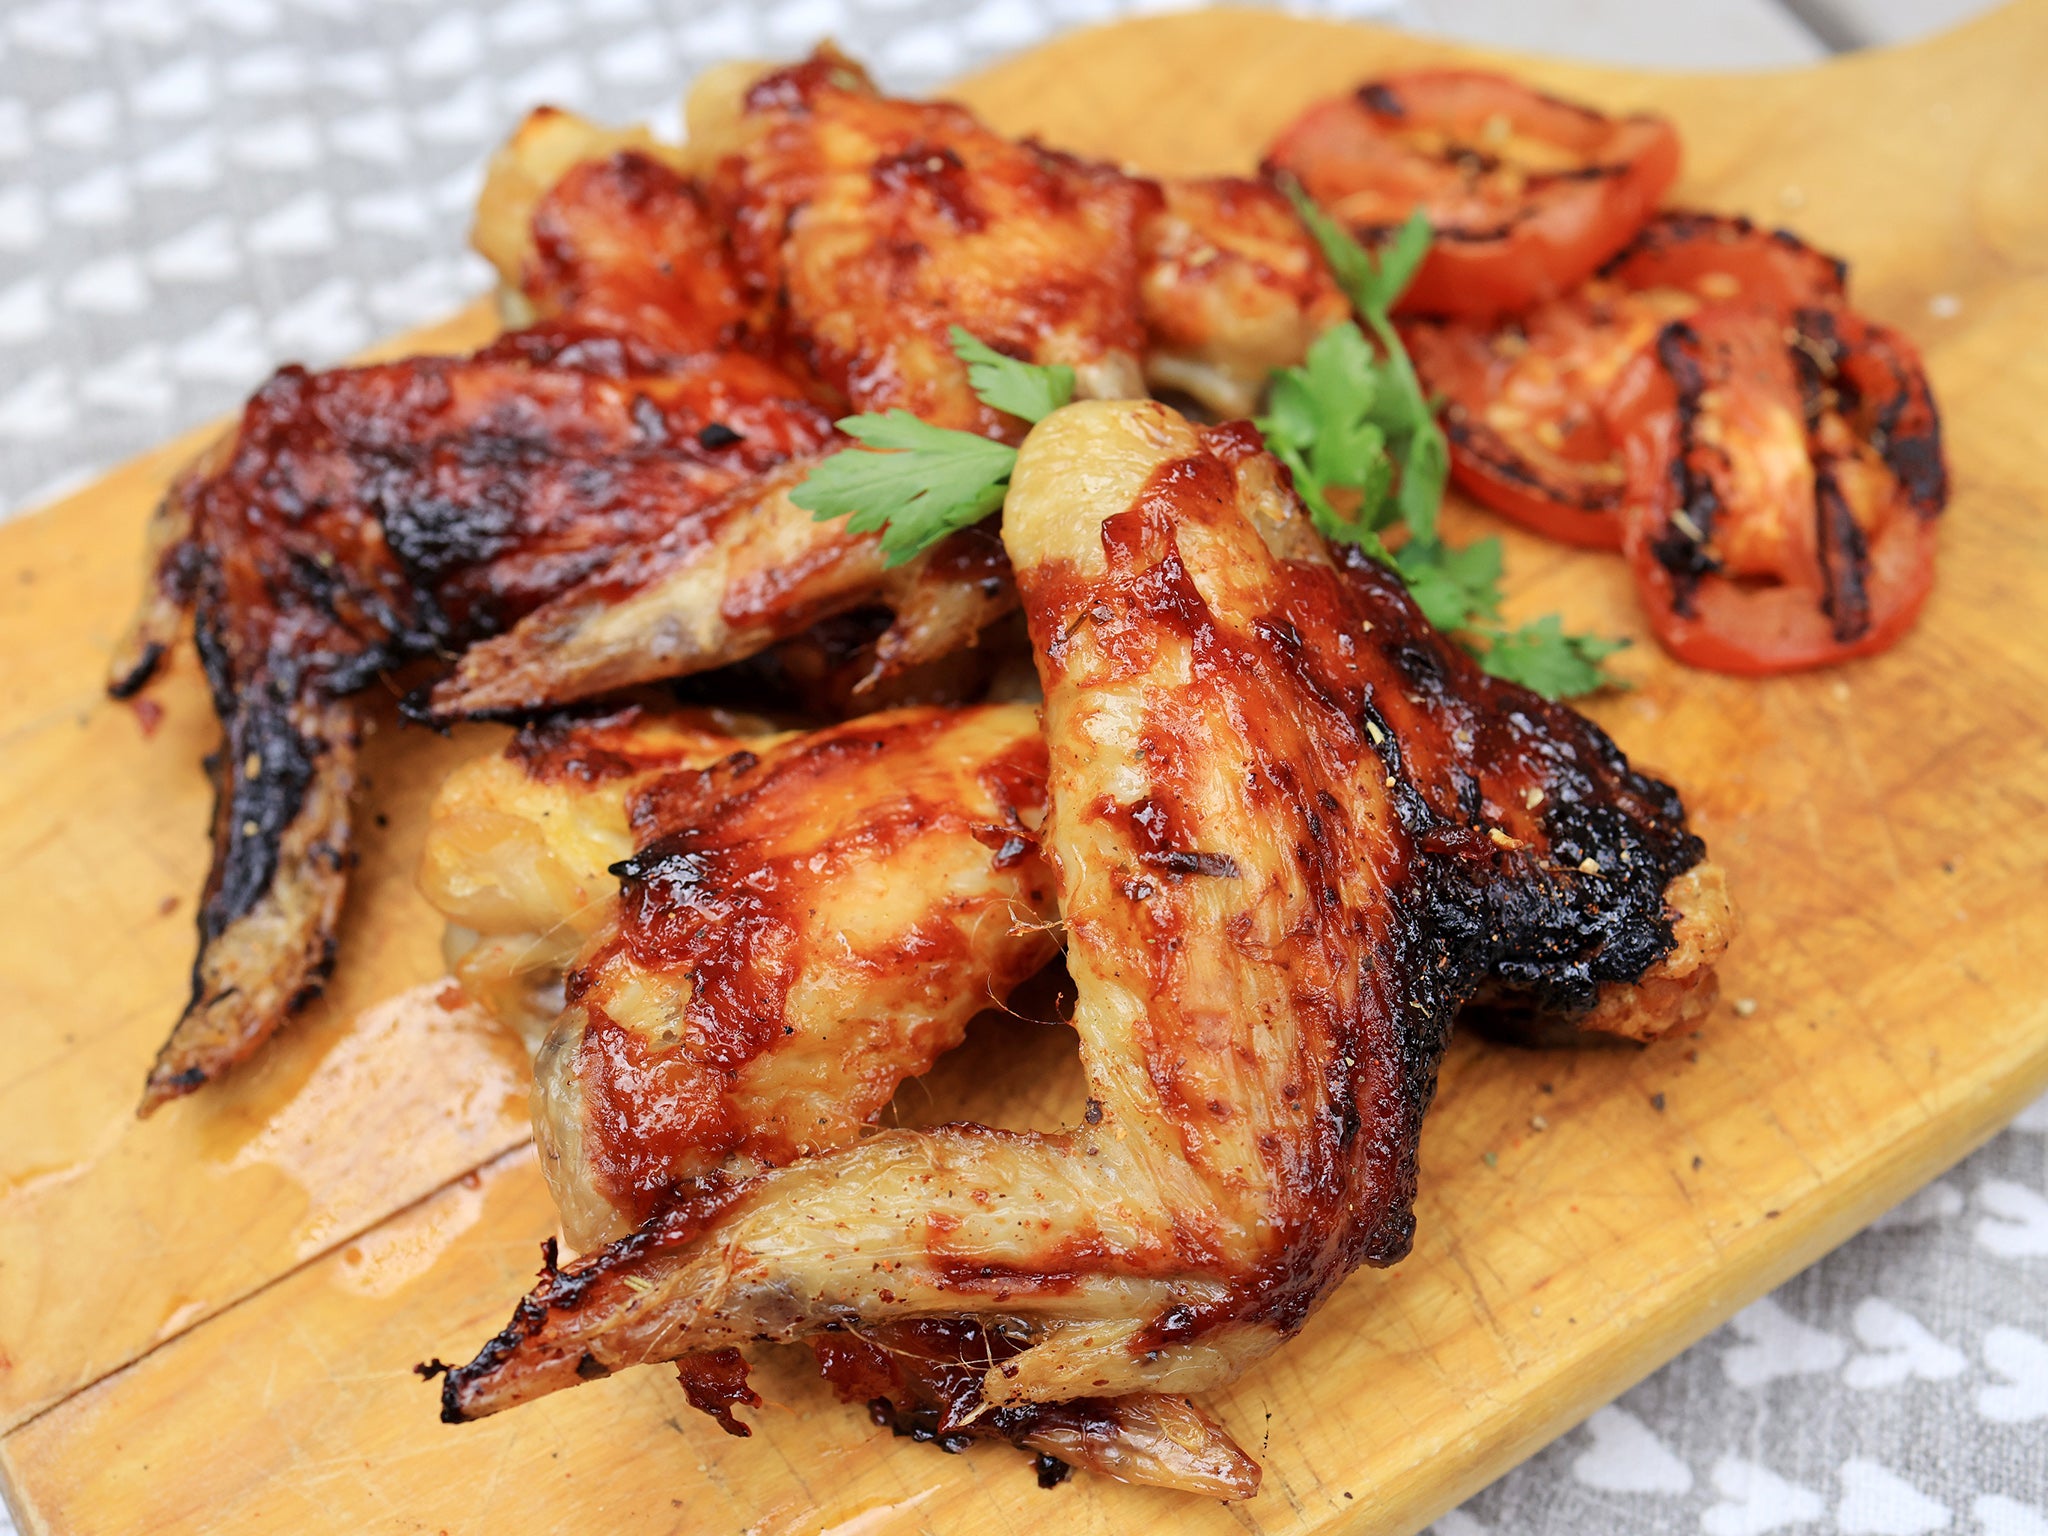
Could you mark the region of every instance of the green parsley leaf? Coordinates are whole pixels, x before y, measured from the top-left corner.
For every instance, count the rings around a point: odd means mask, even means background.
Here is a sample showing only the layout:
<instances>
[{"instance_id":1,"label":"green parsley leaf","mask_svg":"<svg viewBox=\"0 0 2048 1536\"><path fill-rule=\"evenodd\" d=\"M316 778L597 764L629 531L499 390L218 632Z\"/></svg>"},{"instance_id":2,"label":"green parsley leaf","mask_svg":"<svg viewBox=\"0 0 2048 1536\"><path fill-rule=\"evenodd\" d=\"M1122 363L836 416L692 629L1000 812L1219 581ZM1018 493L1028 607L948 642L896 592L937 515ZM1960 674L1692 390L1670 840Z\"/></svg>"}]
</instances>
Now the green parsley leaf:
<instances>
[{"instance_id":1,"label":"green parsley leaf","mask_svg":"<svg viewBox=\"0 0 2048 1536\"><path fill-rule=\"evenodd\" d=\"M1600 662L1626 642L1565 633L1554 615L1510 632L1500 626L1502 554L1498 538L1453 550L1438 537L1438 515L1449 474L1448 444L1390 316L1427 252L1432 230L1420 208L1377 253L1368 250L1291 180L1281 184L1363 324L1333 327L1314 343L1302 366L1275 373L1267 414L1257 422L1275 456L1286 464L1316 527L1328 538L1361 545L1395 569L1431 625L1457 638L1487 672L1556 699L1612 685ZM1379 536L1398 519L1407 539L1392 553Z\"/></svg>"},{"instance_id":2,"label":"green parsley leaf","mask_svg":"<svg viewBox=\"0 0 2048 1536\"><path fill-rule=\"evenodd\" d=\"M1411 539L1395 556L1392 563L1431 625L1447 633L1470 631L1498 620L1503 549L1499 538L1486 538L1457 550L1434 540Z\"/></svg>"},{"instance_id":3,"label":"green parsley leaf","mask_svg":"<svg viewBox=\"0 0 2048 1536\"><path fill-rule=\"evenodd\" d=\"M1394 471L1384 428L1371 418L1378 393L1378 365L1371 346L1357 326L1348 322L1326 330L1311 346L1302 366L1278 371L1273 377L1268 414L1256 422L1272 451L1286 464L1318 530L1335 541L1367 544L1381 554L1377 531L1386 524ZM1345 494L1334 499L1329 492L1341 489Z\"/></svg>"},{"instance_id":4,"label":"green parsley leaf","mask_svg":"<svg viewBox=\"0 0 2048 1536\"><path fill-rule=\"evenodd\" d=\"M851 532L879 532L886 566L899 566L951 533L978 522L1001 506L1016 457L1015 449L970 432L936 427L899 408L885 413L843 417L836 426L875 452L844 450L822 461L790 493L791 501L822 521L846 515ZM971 385L984 404L1034 423L1071 401L1075 387L1075 372L1067 366L1039 366L1006 357L956 324L948 332L954 352L967 366Z\"/></svg>"},{"instance_id":5,"label":"green parsley leaf","mask_svg":"<svg viewBox=\"0 0 2048 1536\"><path fill-rule=\"evenodd\" d=\"M1362 245L1341 224L1314 203L1297 181L1287 176L1280 184L1300 219L1318 243L1336 279L1362 317L1385 317L1408 285L1430 245L1432 231L1426 213L1419 207L1377 256Z\"/></svg>"},{"instance_id":6,"label":"green parsley leaf","mask_svg":"<svg viewBox=\"0 0 2048 1536\"><path fill-rule=\"evenodd\" d=\"M1552 701L1589 693L1616 683L1603 669L1603 659L1627 646L1628 640L1564 633L1559 616L1552 613L1512 631L1495 631L1486 650L1478 657L1489 674L1523 685Z\"/></svg>"},{"instance_id":7,"label":"green parsley leaf","mask_svg":"<svg viewBox=\"0 0 2048 1536\"><path fill-rule=\"evenodd\" d=\"M955 354L968 365L970 384L983 403L1034 424L1072 400L1075 386L1075 371L1067 365L1035 365L1011 358L987 345L962 326L952 325L948 334Z\"/></svg>"},{"instance_id":8,"label":"green parsley leaf","mask_svg":"<svg viewBox=\"0 0 2048 1536\"><path fill-rule=\"evenodd\" d=\"M1001 506L1016 449L971 433L935 427L900 408L884 414L852 416L838 421L839 428L877 452L844 450L822 461L789 495L819 522L846 515L853 532L880 532L886 566L897 567L952 532L971 526Z\"/></svg>"}]
</instances>

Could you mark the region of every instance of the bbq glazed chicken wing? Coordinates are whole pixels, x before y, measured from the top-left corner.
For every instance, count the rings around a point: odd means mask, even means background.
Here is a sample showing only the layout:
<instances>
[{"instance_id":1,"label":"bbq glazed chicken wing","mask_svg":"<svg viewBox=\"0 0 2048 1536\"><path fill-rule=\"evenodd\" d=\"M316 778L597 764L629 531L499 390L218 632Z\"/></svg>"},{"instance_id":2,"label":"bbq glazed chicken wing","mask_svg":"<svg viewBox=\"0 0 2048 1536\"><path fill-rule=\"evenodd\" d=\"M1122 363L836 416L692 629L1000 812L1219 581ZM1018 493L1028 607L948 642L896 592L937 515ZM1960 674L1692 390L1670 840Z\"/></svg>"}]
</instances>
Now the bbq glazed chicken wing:
<instances>
[{"instance_id":1,"label":"bbq glazed chicken wing","mask_svg":"<svg viewBox=\"0 0 2048 1536\"><path fill-rule=\"evenodd\" d=\"M1180 1396L1226 1382L1294 1331L1353 1267L1396 1261L1408 1249L1418 1133L1453 1010L1495 976L1555 1003L1592 1004L1605 983L1637 980L1678 947L1662 893L1701 858L1671 791L1632 772L1593 726L1479 674L1366 566L1333 565L1276 467L1241 427L1199 432L1162 405L1077 405L1047 418L1024 443L1004 519L1044 686L1050 805L1043 838L1057 884L1090 1110L1063 1133L1012 1133L969 1124L883 1134L743 1178L726 1170L678 1187L632 1237L545 1276L504 1332L444 1383L444 1417L464 1420L624 1366L845 1329L866 1338L916 1330L926 1359L949 1318L982 1366L944 1401L941 1430L1091 1404ZM1516 754L1475 766L1471 726L1492 709Z\"/></svg>"},{"instance_id":2,"label":"bbq glazed chicken wing","mask_svg":"<svg viewBox=\"0 0 2048 1536\"><path fill-rule=\"evenodd\" d=\"M465 990L524 1031L550 999L560 1019L539 1052L534 1099L536 1141L571 1244L590 1247L629 1231L660 1195L854 1143L902 1083L959 1043L966 1022L1057 951L1051 877L1034 833L1044 808L1045 754L1035 709L901 710L809 735L728 737L729 721L627 711L524 730L504 752L454 773L439 796L421 868L422 891L475 941L457 966ZM1004 1438L1041 1454L1040 1478L1057 1479L1070 1466L1227 1497L1255 1490L1259 1471L1214 1420L1181 1397L1144 1396L1017 1410L945 1432L949 1446L974 1437ZM888 1402L897 1430L935 1439L951 1404L980 1390L966 1359L1000 1358L1011 1342L962 1319L814 1338L821 1371L847 1401ZM742 1436L732 1405L758 1402L735 1350L686 1356L681 1369L690 1400ZM582 948L574 1005L562 1011L564 971ZM613 865L625 867L633 905L621 911Z\"/></svg>"},{"instance_id":3,"label":"bbq glazed chicken wing","mask_svg":"<svg viewBox=\"0 0 2048 1536\"><path fill-rule=\"evenodd\" d=\"M721 1173L745 1175L851 1142L900 1085L958 1043L971 1016L1002 1001L1057 952L1051 878L1037 847L1045 784L1044 745L1030 706L897 709L812 733L739 740L620 715L591 726L523 732L506 754L459 770L440 795L422 867L421 888L445 914L484 936L460 976L517 1016L535 993L559 992L568 950L567 1003L538 1054L534 1113L545 1169L572 1246L589 1249L633 1231L674 1187Z\"/></svg>"},{"instance_id":4,"label":"bbq glazed chicken wing","mask_svg":"<svg viewBox=\"0 0 2048 1536\"><path fill-rule=\"evenodd\" d=\"M732 343L784 359L856 413L902 408L936 424L1015 439L1022 424L980 403L948 338L954 324L1019 357L1076 367L1082 394L1139 394L1143 339L1138 276L1143 219L1159 200L1149 183L993 134L959 107L882 98L851 62L829 52L747 82L723 75L710 88L729 97L717 112L698 105L690 161L707 169L704 188L637 148L614 150L606 133L555 112L532 120L500 155L478 224L518 312L606 320L629 314L662 331L666 303L702 313L707 283ZM471 649L431 698L436 718L509 712L679 674L708 615L744 631L756 602L784 604L820 581L811 517L787 499L809 468L797 465L747 492L756 539L742 573L701 558L686 538L623 551L616 563L504 635ZM901 570L886 570L872 538L824 574L823 618L854 588L896 617L878 641L866 685L958 651L1016 602L993 535L968 531ZM691 229L706 212L723 235L695 267L641 254L685 242L662 231L671 218ZM527 208L528 240L505 238Z\"/></svg>"},{"instance_id":5,"label":"bbq glazed chicken wing","mask_svg":"<svg viewBox=\"0 0 2048 1536\"><path fill-rule=\"evenodd\" d=\"M512 622L609 562L616 547L678 533L705 556L742 569L760 534L727 493L792 460L810 461L834 439L830 424L775 367L741 354L670 358L615 337L573 329L516 333L468 359L428 358L314 375L286 368L251 401L237 430L173 487L152 534L152 591L115 664L112 691L128 697L148 682L190 608L225 742L218 759L214 863L200 915L201 944L191 1004L148 1079L144 1110L191 1090L247 1056L322 980L349 858L348 816L360 690L383 670L451 649ZM691 662L711 666L811 623L830 573L873 543L804 522L814 543L809 585L760 602L747 627L707 625Z\"/></svg>"},{"instance_id":6,"label":"bbq glazed chicken wing","mask_svg":"<svg viewBox=\"0 0 2048 1536\"><path fill-rule=\"evenodd\" d=\"M904 408L937 425L1014 438L1019 424L979 401L948 341L949 327L961 324L995 349L1039 363L1072 365L1083 397L1124 397L1140 393L1143 334L1137 304L1142 220L1157 201L1151 185L1114 169L997 135L958 105L885 98L853 62L828 49L753 81L721 124L700 111L690 154L707 169L707 190L729 229L736 262L790 347L859 412Z\"/></svg>"},{"instance_id":7,"label":"bbq glazed chicken wing","mask_svg":"<svg viewBox=\"0 0 2048 1536\"><path fill-rule=\"evenodd\" d=\"M523 328L542 320L567 320L623 334L680 355L731 343L747 316L746 302L722 226L708 214L700 187L679 165L680 155L642 127L611 130L559 109L542 107L531 112L491 162L470 241L501 273L500 307L508 327Z\"/></svg>"},{"instance_id":8,"label":"bbq glazed chicken wing","mask_svg":"<svg viewBox=\"0 0 2048 1536\"><path fill-rule=\"evenodd\" d=\"M1179 390L1222 418L1249 417L1256 410L1273 371L1299 364L1319 332L1350 317L1350 309L1319 252L1284 197L1271 184L1246 178L1161 179L1161 200L1144 227L1141 302L1147 338L1146 377L1155 388Z\"/></svg>"}]
</instances>

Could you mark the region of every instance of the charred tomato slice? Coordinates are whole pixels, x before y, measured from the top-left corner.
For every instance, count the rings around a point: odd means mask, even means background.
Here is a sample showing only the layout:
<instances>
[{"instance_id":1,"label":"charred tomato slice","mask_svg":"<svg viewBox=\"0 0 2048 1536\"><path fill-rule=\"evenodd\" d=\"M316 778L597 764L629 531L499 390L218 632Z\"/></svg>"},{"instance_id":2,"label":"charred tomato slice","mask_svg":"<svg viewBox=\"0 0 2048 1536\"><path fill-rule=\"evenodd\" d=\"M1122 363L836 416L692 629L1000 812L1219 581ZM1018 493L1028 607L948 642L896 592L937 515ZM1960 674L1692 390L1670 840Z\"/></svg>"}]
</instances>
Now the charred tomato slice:
<instances>
[{"instance_id":1,"label":"charred tomato slice","mask_svg":"<svg viewBox=\"0 0 2048 1536\"><path fill-rule=\"evenodd\" d=\"M1679 140L1669 121L1649 114L1615 117L1544 94L1503 75L1445 68L1389 76L1312 107L1276 138L1264 163L1269 174L1292 174L1313 199L1370 244L1386 237L1419 206L1428 212L1435 243L1399 305L1400 311L1486 321L1568 292L1628 243L1649 217L1680 166Z\"/></svg>"},{"instance_id":2,"label":"charred tomato slice","mask_svg":"<svg viewBox=\"0 0 2048 1536\"><path fill-rule=\"evenodd\" d=\"M1759 310L1715 305L1666 326L1619 380L1609 406L1629 476L1624 546L1653 631L1679 661L1720 672L1763 675L1813 667L1883 650L1912 626L1932 584L1937 520L1948 495L1938 416L1918 355L1899 334L1831 302L1797 308L1788 318Z\"/></svg>"}]
</instances>

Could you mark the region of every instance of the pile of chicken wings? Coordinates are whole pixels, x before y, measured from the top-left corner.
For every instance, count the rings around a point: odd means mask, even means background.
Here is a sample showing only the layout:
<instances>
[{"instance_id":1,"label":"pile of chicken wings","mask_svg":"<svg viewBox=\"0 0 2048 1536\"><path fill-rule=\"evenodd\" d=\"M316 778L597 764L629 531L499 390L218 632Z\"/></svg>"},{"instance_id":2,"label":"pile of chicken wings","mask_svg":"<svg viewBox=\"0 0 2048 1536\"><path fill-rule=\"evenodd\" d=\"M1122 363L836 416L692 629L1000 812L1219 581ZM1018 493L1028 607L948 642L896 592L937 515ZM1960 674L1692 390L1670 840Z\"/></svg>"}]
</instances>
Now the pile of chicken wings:
<instances>
[{"instance_id":1,"label":"pile of chicken wings","mask_svg":"<svg viewBox=\"0 0 2048 1536\"><path fill-rule=\"evenodd\" d=\"M1650 1038L1703 1016L1732 915L1678 798L1575 711L1492 677L1425 621L1390 569L1322 538L1244 413L1347 305L1281 193L1261 179L1156 180L996 135L959 106L886 98L851 61L827 49L792 67L713 74L696 90L683 149L543 110L499 154L477 223L512 329L475 355L276 376L167 498L152 534L150 594L115 668L118 693L144 687L190 615L225 736L192 1002L148 1077L146 1111L244 1061L319 985L334 957L368 688L399 677L417 720L512 719L521 730L442 787L420 883L460 938L463 990L535 1041L535 1135L566 1238L504 1331L441 1381L444 1418L462 1422L639 1363L676 1362L691 1402L742 1435L750 1346L804 1342L843 1397L947 1451L990 1437L1030 1448L1046 1482L1073 1468L1235 1499L1257 1491L1259 1466L1192 1397L1228 1382L1294 1333L1354 1268L1397 1262L1411 1244L1419 1130L1454 1018L1525 1036ZM789 494L824 457L852 449L835 419L895 408L1019 447L1002 513L892 568L874 538L797 508ZM877 1128L882 1108L1022 984L1064 965L1087 1108L1060 1129ZM946 337L955 324L1012 357L1074 368L1081 398L1031 427L981 402Z\"/></svg>"}]
</instances>

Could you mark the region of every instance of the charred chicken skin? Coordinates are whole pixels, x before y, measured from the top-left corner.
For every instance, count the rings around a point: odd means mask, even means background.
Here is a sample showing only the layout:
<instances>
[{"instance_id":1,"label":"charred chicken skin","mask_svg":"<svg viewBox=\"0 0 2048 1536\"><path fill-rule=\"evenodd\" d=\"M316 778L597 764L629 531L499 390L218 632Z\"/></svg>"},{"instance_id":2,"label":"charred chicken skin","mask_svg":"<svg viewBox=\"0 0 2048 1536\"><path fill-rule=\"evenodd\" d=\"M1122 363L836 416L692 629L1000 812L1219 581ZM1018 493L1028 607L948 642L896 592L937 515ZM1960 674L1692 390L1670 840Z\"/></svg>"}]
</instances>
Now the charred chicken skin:
<instances>
[{"instance_id":1,"label":"charred chicken skin","mask_svg":"<svg viewBox=\"0 0 2048 1536\"><path fill-rule=\"evenodd\" d=\"M902 1394L947 1433L1029 1436L1064 1413L1108 1426L1229 1380L1292 1333L1354 1267L1397 1261L1410 1243L1417 1137L1454 1010L1487 990L1540 1011L1597 1011L1632 989L1639 1026L1681 1018L1696 1004L1727 931L1727 908L1672 790L1634 772L1593 725L1479 670L1424 623L1392 576L1356 555L1333 559L1248 428L1196 429L1162 405L1078 404L1047 419L1024 441L1003 523L1043 684L1048 810L1038 834L1056 887L1090 1106L1082 1124L1051 1134L963 1125L879 1133L764 1168L682 1163L637 1232L565 1267L550 1266L504 1332L444 1382L444 1416L466 1420L630 1364L680 1358L695 1401L746 1402L741 1343L849 1334L892 1358ZM625 865L622 931L716 915L743 892L682 838L680 882L651 848ZM618 997L669 962L600 936L592 976ZM1249 1477L1216 1475L1215 1439L1204 1434L1207 1474L1148 1461L1143 1478L1243 1497Z\"/></svg>"},{"instance_id":2,"label":"charred chicken skin","mask_svg":"<svg viewBox=\"0 0 2048 1536\"><path fill-rule=\"evenodd\" d=\"M313 375L287 368L251 400L235 435L177 484L160 515L153 593L116 666L113 691L126 697L148 682L189 604L225 741L216 761L215 861L200 914L201 945L190 1006L149 1077L144 1109L197 1087L249 1053L322 978L344 883L357 716L351 698L383 670L451 649L512 622L605 563L615 548L679 529L709 550L754 549L760 537L729 494L779 465L820 452L833 437L829 422L776 368L741 353L670 359L613 336L567 328L514 334L469 359L426 359ZM727 657L744 653L730 626L713 640ZM810 621L797 590L784 632Z\"/></svg>"}]
</instances>

